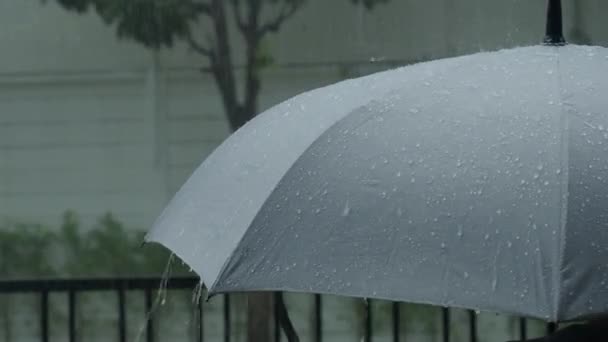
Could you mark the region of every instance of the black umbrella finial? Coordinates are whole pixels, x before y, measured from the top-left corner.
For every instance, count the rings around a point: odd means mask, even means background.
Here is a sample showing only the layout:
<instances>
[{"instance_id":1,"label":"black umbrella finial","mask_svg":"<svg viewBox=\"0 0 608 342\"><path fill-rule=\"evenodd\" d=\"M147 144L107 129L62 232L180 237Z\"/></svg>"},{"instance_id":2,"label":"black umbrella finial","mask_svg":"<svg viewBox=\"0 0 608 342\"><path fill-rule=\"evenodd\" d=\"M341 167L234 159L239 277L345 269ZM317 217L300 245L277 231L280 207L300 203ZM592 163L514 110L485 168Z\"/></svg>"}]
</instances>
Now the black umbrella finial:
<instances>
[{"instance_id":1,"label":"black umbrella finial","mask_svg":"<svg viewBox=\"0 0 608 342\"><path fill-rule=\"evenodd\" d=\"M544 45L559 46L567 45L563 35L563 28L562 11L561 0L548 0L547 16L546 29L546 35L543 41Z\"/></svg>"}]
</instances>

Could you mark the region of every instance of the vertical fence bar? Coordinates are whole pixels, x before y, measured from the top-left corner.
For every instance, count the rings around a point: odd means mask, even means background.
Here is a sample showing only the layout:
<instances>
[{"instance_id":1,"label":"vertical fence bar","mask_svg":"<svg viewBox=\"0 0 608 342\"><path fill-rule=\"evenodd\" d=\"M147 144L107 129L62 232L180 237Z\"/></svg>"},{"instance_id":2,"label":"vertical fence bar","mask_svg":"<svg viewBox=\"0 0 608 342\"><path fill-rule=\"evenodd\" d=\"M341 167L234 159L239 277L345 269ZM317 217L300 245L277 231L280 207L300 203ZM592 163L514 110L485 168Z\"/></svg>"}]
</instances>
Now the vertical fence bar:
<instances>
[{"instance_id":1,"label":"vertical fence bar","mask_svg":"<svg viewBox=\"0 0 608 342\"><path fill-rule=\"evenodd\" d=\"M547 324L547 335L549 335L553 333L557 330L557 324L552 322Z\"/></svg>"},{"instance_id":2,"label":"vertical fence bar","mask_svg":"<svg viewBox=\"0 0 608 342\"><path fill-rule=\"evenodd\" d=\"M49 309L48 304L48 297L49 295L47 290L42 290L40 300L40 333L42 342L49 342L49 332L48 313Z\"/></svg>"},{"instance_id":3,"label":"vertical fence bar","mask_svg":"<svg viewBox=\"0 0 608 342\"><path fill-rule=\"evenodd\" d=\"M273 311L274 321L274 341L276 342L280 342L281 340L281 331L280 316L279 318L280 313L280 309L279 305L280 305L279 297L279 293L275 292L274 294L273 292L273 303L274 307Z\"/></svg>"},{"instance_id":4,"label":"vertical fence bar","mask_svg":"<svg viewBox=\"0 0 608 342\"><path fill-rule=\"evenodd\" d=\"M371 299L367 299L365 303L365 312L364 333L364 341L367 342L372 342L372 337L373 333L372 328L372 311L371 309L372 303Z\"/></svg>"},{"instance_id":5,"label":"vertical fence bar","mask_svg":"<svg viewBox=\"0 0 608 342\"><path fill-rule=\"evenodd\" d=\"M527 340L527 319L522 317L522 318L519 319L519 326L520 330L519 332L520 336L520 340L523 341Z\"/></svg>"},{"instance_id":6,"label":"vertical fence bar","mask_svg":"<svg viewBox=\"0 0 608 342\"><path fill-rule=\"evenodd\" d=\"M68 324L69 338L69 342L76 342L76 294L74 290L68 290Z\"/></svg>"},{"instance_id":7,"label":"vertical fence bar","mask_svg":"<svg viewBox=\"0 0 608 342\"><path fill-rule=\"evenodd\" d=\"M470 310L468 311L469 315L469 324L470 338L470 342L476 342L478 341L477 332L477 315L474 311Z\"/></svg>"},{"instance_id":8,"label":"vertical fence bar","mask_svg":"<svg viewBox=\"0 0 608 342\"><path fill-rule=\"evenodd\" d=\"M314 298L314 313L315 311L314 320L314 328L315 330L314 335L315 337L314 341L317 342L322 342L322 299L321 295L315 293Z\"/></svg>"},{"instance_id":9,"label":"vertical fence bar","mask_svg":"<svg viewBox=\"0 0 608 342\"><path fill-rule=\"evenodd\" d=\"M393 342L399 342L400 340L400 323L401 319L400 314L400 303L398 302L393 302L392 305L393 333Z\"/></svg>"},{"instance_id":10,"label":"vertical fence bar","mask_svg":"<svg viewBox=\"0 0 608 342\"><path fill-rule=\"evenodd\" d=\"M146 326L146 342L154 342L154 319L152 309L153 311L152 289L147 287L144 291L145 301L146 319L147 317Z\"/></svg>"},{"instance_id":11,"label":"vertical fence bar","mask_svg":"<svg viewBox=\"0 0 608 342\"><path fill-rule=\"evenodd\" d=\"M117 291L118 299L118 307L119 311L118 324L118 334L120 342L126 342L126 319L125 296L125 291L124 286L121 282Z\"/></svg>"},{"instance_id":12,"label":"vertical fence bar","mask_svg":"<svg viewBox=\"0 0 608 342\"><path fill-rule=\"evenodd\" d=\"M450 312L448 308L443 308L442 311L443 341L444 342L449 342L450 340Z\"/></svg>"},{"instance_id":13,"label":"vertical fence bar","mask_svg":"<svg viewBox=\"0 0 608 342\"><path fill-rule=\"evenodd\" d=\"M204 338L204 300L201 295L200 297L199 295L198 302L198 322L199 326L198 333L198 342L203 342Z\"/></svg>"},{"instance_id":14,"label":"vertical fence bar","mask_svg":"<svg viewBox=\"0 0 608 342\"><path fill-rule=\"evenodd\" d=\"M231 323L230 316L231 318L230 307L230 297L227 293L224 296L224 342L230 342L231 338Z\"/></svg>"}]
</instances>

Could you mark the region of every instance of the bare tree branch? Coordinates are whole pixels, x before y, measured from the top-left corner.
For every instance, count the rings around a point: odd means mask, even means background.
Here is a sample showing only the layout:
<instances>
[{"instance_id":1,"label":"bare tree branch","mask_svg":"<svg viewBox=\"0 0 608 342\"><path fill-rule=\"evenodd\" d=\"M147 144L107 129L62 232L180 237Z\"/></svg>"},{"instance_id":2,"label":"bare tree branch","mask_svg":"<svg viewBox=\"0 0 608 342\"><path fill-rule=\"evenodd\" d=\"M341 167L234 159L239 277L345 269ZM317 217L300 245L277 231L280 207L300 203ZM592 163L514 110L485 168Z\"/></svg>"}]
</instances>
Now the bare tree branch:
<instances>
[{"instance_id":1,"label":"bare tree branch","mask_svg":"<svg viewBox=\"0 0 608 342\"><path fill-rule=\"evenodd\" d=\"M279 31L284 22L293 16L301 6L303 2L295 1L284 4L282 8L278 14L273 18L260 27L259 33L261 36L266 34L270 32L275 33Z\"/></svg>"},{"instance_id":2,"label":"bare tree branch","mask_svg":"<svg viewBox=\"0 0 608 342\"><path fill-rule=\"evenodd\" d=\"M213 48L208 47L197 41L196 40L192 35L193 34L188 34L186 38L189 45L193 50L207 57L211 58L215 55L214 54Z\"/></svg>"},{"instance_id":3,"label":"bare tree branch","mask_svg":"<svg viewBox=\"0 0 608 342\"><path fill-rule=\"evenodd\" d=\"M231 0L232 5L232 9L234 20L237 26L241 32L245 32L247 29L247 24L241 13L240 9L241 5L241 0Z\"/></svg>"}]
</instances>

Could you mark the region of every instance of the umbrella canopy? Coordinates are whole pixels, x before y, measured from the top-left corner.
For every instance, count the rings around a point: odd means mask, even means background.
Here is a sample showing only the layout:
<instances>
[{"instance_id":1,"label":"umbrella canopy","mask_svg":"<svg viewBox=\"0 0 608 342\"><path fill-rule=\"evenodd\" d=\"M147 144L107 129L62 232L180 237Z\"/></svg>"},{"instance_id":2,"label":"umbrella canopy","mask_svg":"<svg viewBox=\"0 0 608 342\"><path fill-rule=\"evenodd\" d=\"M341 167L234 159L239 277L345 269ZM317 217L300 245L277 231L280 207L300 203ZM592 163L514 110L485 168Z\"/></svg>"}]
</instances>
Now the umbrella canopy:
<instances>
[{"instance_id":1,"label":"umbrella canopy","mask_svg":"<svg viewBox=\"0 0 608 342\"><path fill-rule=\"evenodd\" d=\"M563 47L535 46L429 62L350 80L302 94L263 113L230 137L198 168L159 217L146 239L167 246L199 274L211 293L268 290L308 292L376 298L503 312L558 321L574 319L608 311L608 80L608 49L596 47L567 46Z\"/></svg>"}]
</instances>

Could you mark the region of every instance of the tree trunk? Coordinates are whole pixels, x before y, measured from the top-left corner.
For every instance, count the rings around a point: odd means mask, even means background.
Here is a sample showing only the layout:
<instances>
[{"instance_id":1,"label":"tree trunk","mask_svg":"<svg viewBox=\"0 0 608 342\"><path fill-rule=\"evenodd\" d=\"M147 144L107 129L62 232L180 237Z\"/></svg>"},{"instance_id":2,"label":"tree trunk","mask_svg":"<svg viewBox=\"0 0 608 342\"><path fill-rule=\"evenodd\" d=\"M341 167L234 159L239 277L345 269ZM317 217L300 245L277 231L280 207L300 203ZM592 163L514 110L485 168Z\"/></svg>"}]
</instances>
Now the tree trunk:
<instances>
[{"instance_id":1,"label":"tree trunk","mask_svg":"<svg viewBox=\"0 0 608 342\"><path fill-rule=\"evenodd\" d=\"M224 108L232 131L236 131L256 115L258 108L258 98L261 87L257 62L257 55L261 39L259 20L262 3L258 0L252 0L248 2L249 10L246 24L242 25L242 32L244 36L246 45L246 73L244 81L243 102L239 101L237 94L237 83L235 78L229 41L228 24L225 5L229 1L221 0L212 0L211 4L212 8L215 36L215 42L214 53L210 54L211 70L220 92ZM248 305L247 342L270 342L272 338L271 328L272 324L273 295L269 293L253 293L248 295Z\"/></svg>"}]
</instances>

